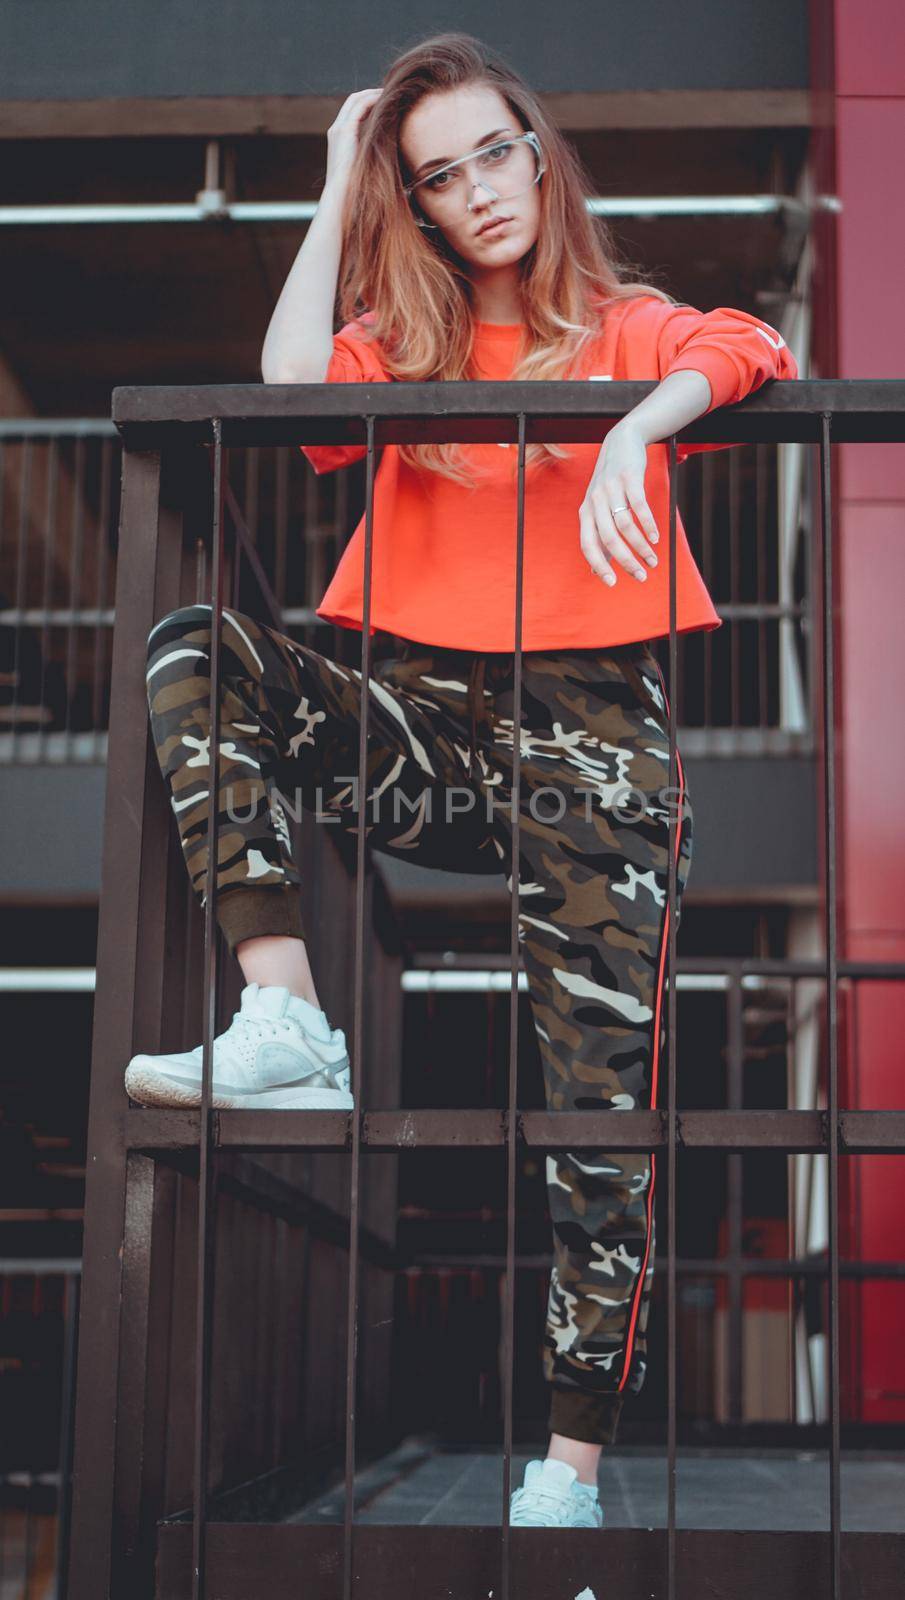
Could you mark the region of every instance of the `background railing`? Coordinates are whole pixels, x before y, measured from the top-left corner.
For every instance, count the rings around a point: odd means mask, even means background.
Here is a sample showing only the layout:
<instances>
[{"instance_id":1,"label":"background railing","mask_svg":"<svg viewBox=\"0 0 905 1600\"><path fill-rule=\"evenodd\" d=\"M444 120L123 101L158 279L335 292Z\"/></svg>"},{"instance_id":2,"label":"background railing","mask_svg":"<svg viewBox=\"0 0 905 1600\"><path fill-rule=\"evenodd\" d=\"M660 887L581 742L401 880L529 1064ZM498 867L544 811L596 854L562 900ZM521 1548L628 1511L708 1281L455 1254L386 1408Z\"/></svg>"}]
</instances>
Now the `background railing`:
<instances>
[{"instance_id":1,"label":"background railing","mask_svg":"<svg viewBox=\"0 0 905 1600\"><path fill-rule=\"evenodd\" d=\"M114 423L101 420L8 420L0 422L0 762L96 762L106 759L122 446ZM679 473L679 506L692 552L726 626L716 632L680 638L683 677L678 719L688 753L781 755L812 750L811 547L801 445L758 445L691 456ZM349 529L364 511L365 471L363 464L318 477L294 444L252 446L233 453L226 505L227 519L241 525L266 571L286 634L342 658L349 653L345 632L318 619L315 608L332 574ZM198 587L203 587L204 542L198 541Z\"/></svg>"},{"instance_id":2,"label":"background railing","mask_svg":"<svg viewBox=\"0 0 905 1600\"><path fill-rule=\"evenodd\" d=\"M4 1421L0 1437L0 1595L32 1600L63 1600L68 1561L76 1350L80 1269L79 1260L12 1258L0 1259L0 1412Z\"/></svg>"},{"instance_id":3,"label":"background railing","mask_svg":"<svg viewBox=\"0 0 905 1600\"><path fill-rule=\"evenodd\" d=\"M464 1593L477 1580L530 1600L580 1578L590 1550L583 1535L537 1542L510 1535L506 1512L513 1442L516 1157L602 1143L598 1117L522 1109L517 1099L519 966L513 903L509 951L509 1027L504 1106L398 1109L400 943L377 873L368 870L360 829L355 860L338 863L309 829L298 839L304 895L312 897L326 1009L351 1035L356 1113L211 1112L208 1084L200 1113L154 1112L127 1105L121 1071L135 1049L185 1048L203 1032L206 1081L212 1040L235 1002L235 972L218 972L214 892L202 918L190 898L144 716L144 656L134 645L167 610L196 597L198 538L208 543L212 561L200 569L216 615L255 566L238 522L227 520L229 451L319 442L366 442L367 552L372 548L375 453L380 442L418 437L519 443L518 548L523 530L525 446L530 439L595 440L653 385L609 384L605 398L579 384L333 386L116 391L113 414L126 443L117 584L108 775L108 807L92 1083L82 1351L80 1356L72 1594L142 1592L159 1549L160 1592L239 1595L243 1572L266 1570L269 1596L293 1593L302 1560L314 1595L395 1594L400 1574L443 1568ZM639 1528L605 1533L613 1600L641 1575L670 1597L704 1579L719 1542L701 1529L677 1535L677 1160L722 1151L734 1162L762 1151L828 1157L827 1261L775 1260L775 1273L826 1279L828 1314L828 1531L798 1536L793 1563L801 1593L841 1595L843 1550L860 1589L879 1588L903 1549L896 1535L842 1536L840 1508L838 1157L905 1150L905 1113L842 1110L838 1097L838 1007L843 985L905 975L899 965L840 961L836 938L832 641L831 442L905 438L905 385L896 383L780 383L685 430L683 440L803 445L818 497L815 617L820 619L818 740L826 793L824 950L821 959L738 966L731 974L727 1109L680 1107L676 981L669 985L669 1105L621 1115L607 1148L664 1151L667 1165L665 1250L667 1523L662 1536ZM386 1323L387 1201L394 1178L380 1157L398 1160L412 1152L505 1153L505 1242L500 1309L503 1512L501 1530L393 1527L391 1546L378 1527L355 1525L355 1470L381 1440L380 1374L386 1370L386 1344L368 1339L356 1367L358 1332ZM251 1450L257 1475L285 1459L287 1411L279 1385L266 1388L251 1440L233 1418L247 1391L224 1355L253 1363L259 1343L236 1350L231 1308L243 1298L228 1199L294 1226L314 1207L331 1205L346 1254L345 1341L339 1292L317 1308L332 1337L316 1371L333 1384L345 1342L345 1484L337 1527L243 1524L234 1496ZM739 1104L742 996L746 976L820 983L814 1102L759 1110ZM304 1360L294 1380L310 1382L315 1352L293 1342L292 1318L273 1315L272 1278L259 1271L253 1320ZM776 1546L751 1534L731 1570L739 1600L755 1593ZM743 1266L736 1220L726 1257L702 1258L700 1268L728 1280L728 1309L737 1336ZM674 778L678 661L673 582L669 647L671 782ZM169 1316L169 1349L183 1352L179 1373L162 1371L158 1340ZM729 1392L738 1411L738 1352L729 1339ZM250 1231L245 1262L259 1261L263 1222ZM676 493L672 493L668 553L674 579ZM670 917L669 975L680 976ZM303 1438L298 1452L311 1470L315 1443ZM331 1445L329 1419L321 1406L321 1446ZM348 1184L329 1159L349 1156ZM370 637L363 633L362 673L369 672ZM211 697L216 704L218 649L213 650ZM189 1388L185 1351L193 1352L195 1380ZM675 439L668 442L676 491ZM225 527L239 537L225 550Z\"/></svg>"}]
</instances>

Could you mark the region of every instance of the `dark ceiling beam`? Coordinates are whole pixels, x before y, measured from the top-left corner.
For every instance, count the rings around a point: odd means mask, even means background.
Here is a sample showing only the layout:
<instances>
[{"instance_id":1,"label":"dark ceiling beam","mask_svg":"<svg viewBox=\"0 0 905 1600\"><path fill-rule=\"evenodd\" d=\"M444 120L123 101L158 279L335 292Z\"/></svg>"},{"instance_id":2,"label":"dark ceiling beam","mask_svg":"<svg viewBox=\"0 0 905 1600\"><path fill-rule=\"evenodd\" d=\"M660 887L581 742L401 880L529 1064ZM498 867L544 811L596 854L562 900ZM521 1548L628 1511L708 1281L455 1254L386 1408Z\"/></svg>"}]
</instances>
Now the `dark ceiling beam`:
<instances>
[{"instance_id":1,"label":"dark ceiling beam","mask_svg":"<svg viewBox=\"0 0 905 1600\"><path fill-rule=\"evenodd\" d=\"M291 137L324 135L343 102L345 96L329 96L174 97L89 100L7 100L0 103L0 138L15 139L253 136ZM815 107L807 89L687 90L650 91L641 89L615 93L594 91L549 93L540 97L551 117L564 130L612 129L777 128L808 128L815 118Z\"/></svg>"}]
</instances>

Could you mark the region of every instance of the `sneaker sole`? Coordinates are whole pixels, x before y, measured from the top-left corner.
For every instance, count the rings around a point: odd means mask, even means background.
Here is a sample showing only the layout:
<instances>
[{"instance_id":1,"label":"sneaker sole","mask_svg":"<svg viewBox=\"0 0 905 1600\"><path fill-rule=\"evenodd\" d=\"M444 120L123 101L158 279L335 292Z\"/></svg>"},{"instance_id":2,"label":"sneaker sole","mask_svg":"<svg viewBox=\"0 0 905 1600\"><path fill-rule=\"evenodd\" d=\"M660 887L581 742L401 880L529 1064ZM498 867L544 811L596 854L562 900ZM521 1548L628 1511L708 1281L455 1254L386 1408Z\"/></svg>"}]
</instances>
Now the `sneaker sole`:
<instances>
[{"instance_id":1,"label":"sneaker sole","mask_svg":"<svg viewBox=\"0 0 905 1600\"><path fill-rule=\"evenodd\" d=\"M557 1523L529 1520L522 1520L510 1518L510 1526L515 1528L532 1527L555 1527L565 1529L573 1528L599 1530L603 1527L603 1523Z\"/></svg>"},{"instance_id":2,"label":"sneaker sole","mask_svg":"<svg viewBox=\"0 0 905 1600\"><path fill-rule=\"evenodd\" d=\"M354 1100L351 1092L320 1087L301 1088L266 1090L248 1094L229 1094L212 1092L210 1103L214 1109L269 1109L354 1110ZM125 1072L125 1087L130 1097L145 1106L168 1108L183 1108L200 1107L201 1091L176 1083L150 1065L130 1063Z\"/></svg>"}]
</instances>

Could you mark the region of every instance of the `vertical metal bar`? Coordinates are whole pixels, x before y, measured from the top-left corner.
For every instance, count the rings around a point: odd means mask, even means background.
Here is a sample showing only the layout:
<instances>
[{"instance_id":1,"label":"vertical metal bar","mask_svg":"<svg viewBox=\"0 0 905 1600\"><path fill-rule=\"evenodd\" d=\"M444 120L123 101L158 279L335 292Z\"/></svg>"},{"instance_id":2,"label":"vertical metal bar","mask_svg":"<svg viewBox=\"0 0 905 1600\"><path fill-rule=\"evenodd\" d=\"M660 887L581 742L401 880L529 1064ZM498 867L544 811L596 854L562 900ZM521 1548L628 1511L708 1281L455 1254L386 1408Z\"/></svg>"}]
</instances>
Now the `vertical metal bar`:
<instances>
[{"instance_id":1,"label":"vertical metal bar","mask_svg":"<svg viewBox=\"0 0 905 1600\"><path fill-rule=\"evenodd\" d=\"M823 566L823 738L826 893L825 910L828 1075L827 1082L828 1163L829 1323L830 1367L830 1522L831 1572L830 1600L840 1600L841 1580L839 1353L838 1160L838 971L836 903L836 790L833 561L832 526L831 413L822 414L820 446L821 508L821 531Z\"/></svg>"},{"instance_id":2,"label":"vertical metal bar","mask_svg":"<svg viewBox=\"0 0 905 1600\"><path fill-rule=\"evenodd\" d=\"M803 1211L805 1222L800 1253L803 1257L807 1252L807 1242L809 1233L810 1221L813 1215L815 1203L814 1197L817 1180L817 1162L812 1154L807 1161L805 1185L805 1197ZM818 1391L812 1361L807 1359L808 1391L811 1419L816 1421L818 1414ZM818 1104L819 1085L815 1074L814 1095L814 1107ZM807 1289L807 1279L802 1282L803 1291ZM813 728L816 735L816 722Z\"/></svg>"},{"instance_id":3,"label":"vertical metal bar","mask_svg":"<svg viewBox=\"0 0 905 1600\"><path fill-rule=\"evenodd\" d=\"M253 542L257 548L258 538L260 499L260 463L261 451L259 446L250 446L244 451L245 471L243 503L243 512L246 525Z\"/></svg>"},{"instance_id":4,"label":"vertical metal bar","mask_svg":"<svg viewBox=\"0 0 905 1600\"><path fill-rule=\"evenodd\" d=\"M2 568L3 550L6 532L4 511L6 498L6 480L7 462L6 443L4 439L0 438L0 568ZM0 1582L2 1582L2 1551L3 1529L3 1516L0 1514Z\"/></svg>"},{"instance_id":5,"label":"vertical metal bar","mask_svg":"<svg viewBox=\"0 0 905 1600\"><path fill-rule=\"evenodd\" d=\"M224 578L223 551L225 468L221 418L212 419L213 444L213 496L209 726L209 781L207 827L208 851L204 913L204 960L202 1082L199 1134L199 1165L195 1350L192 1570L192 1600L204 1600L209 1432L209 1384L214 1255L213 1238L216 1221L216 1198L212 1181L216 1162L211 1111L212 1059L217 1010L217 945L216 900L219 858L218 803L221 637Z\"/></svg>"},{"instance_id":6,"label":"vertical metal bar","mask_svg":"<svg viewBox=\"0 0 905 1600\"><path fill-rule=\"evenodd\" d=\"M261 450L258 445L244 448L242 455L244 470L242 505L241 515L244 521L246 534L259 555L260 472ZM239 586L240 539L234 535L235 564L234 608L238 609L240 597Z\"/></svg>"},{"instance_id":7,"label":"vertical metal bar","mask_svg":"<svg viewBox=\"0 0 905 1600\"><path fill-rule=\"evenodd\" d=\"M338 561L344 548L344 539L350 537L347 530L352 526L349 511L353 483L350 487L350 474L346 472L332 473L334 498L333 503L332 542L329 554L331 569ZM334 629L334 636L343 630Z\"/></svg>"},{"instance_id":8,"label":"vertical metal bar","mask_svg":"<svg viewBox=\"0 0 905 1600\"><path fill-rule=\"evenodd\" d=\"M287 1423L284 1388L285 1352L289 1337L288 1329L289 1301L287 1290L290 1268L288 1258L288 1235L290 1224L285 1218L276 1218L274 1224L272 1250L272 1276L278 1288L277 1299L279 1318L279 1330L272 1369L269 1399L270 1433L269 1448L271 1461L276 1462L282 1459L282 1442Z\"/></svg>"},{"instance_id":9,"label":"vertical metal bar","mask_svg":"<svg viewBox=\"0 0 905 1600\"><path fill-rule=\"evenodd\" d=\"M715 577L713 567L713 512L714 474L712 453L704 452L702 456L702 476L701 485L702 507L702 564L709 590L715 589ZM713 629L704 633L705 652L703 685L704 691L704 707L703 716L704 726L708 728L713 725Z\"/></svg>"},{"instance_id":10,"label":"vertical metal bar","mask_svg":"<svg viewBox=\"0 0 905 1600\"><path fill-rule=\"evenodd\" d=\"M27 574L27 539L32 457L32 440L26 436L21 443L21 466L16 586L16 608L20 615L15 624L13 646L10 757L11 762L16 760L18 727L17 718L20 699L19 679L20 642L22 629L21 614L25 606Z\"/></svg>"},{"instance_id":11,"label":"vertical metal bar","mask_svg":"<svg viewBox=\"0 0 905 1600\"><path fill-rule=\"evenodd\" d=\"M495 1056L494 1049L497 1000L493 992L488 991L485 1000L485 1022L484 1035L485 1039L484 1080L483 1090L486 1103L492 1105L493 1087L495 1072Z\"/></svg>"},{"instance_id":12,"label":"vertical metal bar","mask_svg":"<svg viewBox=\"0 0 905 1600\"><path fill-rule=\"evenodd\" d=\"M818 451L807 453L805 460L805 554L805 575L803 587L801 627L804 635L809 747L816 760L820 722L821 676L818 659L821 643L820 597L822 588L819 542L816 532L817 513L816 500L819 489L814 480L819 477Z\"/></svg>"},{"instance_id":13,"label":"vertical metal bar","mask_svg":"<svg viewBox=\"0 0 905 1600\"><path fill-rule=\"evenodd\" d=\"M160 515L161 459L158 451L124 452L115 604L119 623L113 638L111 722L105 793L105 825L97 951L97 986L93 1021L80 1325L92 1331L79 1344L69 1585L73 1600L89 1600L117 1591L111 1573L113 1545L119 1548L114 1492L117 1451L123 1440L117 1435L118 1361L126 1175L123 1068L138 1045L154 1048L154 1043L136 1034L136 1001L144 986L146 965L147 879L148 861L172 815L165 802L147 728L144 649L135 649L176 589L173 573L182 532L181 518Z\"/></svg>"},{"instance_id":14,"label":"vertical metal bar","mask_svg":"<svg viewBox=\"0 0 905 1600\"><path fill-rule=\"evenodd\" d=\"M120 1451L116 1466L114 1511L119 1537L111 1594L126 1591L136 1583L136 1573L149 1562L147 1516L154 1493L151 1488L154 1420L149 1414L154 1405L149 1347L152 1341L159 1347L161 1330L152 1326L152 1270L167 1270L154 1229L155 1161L134 1152L127 1154L126 1203L122 1252L122 1314L120 1322L119 1367L121 1378L117 1400L117 1431L128 1446ZM155 981L136 1006L136 1017L148 1016L156 1000L157 1029L171 994ZM153 1030L141 1022L140 1033L153 1037ZM167 966L162 958L158 964L163 973ZM161 948L152 941L150 949Z\"/></svg>"},{"instance_id":15,"label":"vertical metal bar","mask_svg":"<svg viewBox=\"0 0 905 1600\"><path fill-rule=\"evenodd\" d=\"M366 417L367 438L366 495L357 799L359 811L357 837L354 954L354 1004L351 1085L352 1093L349 1228L349 1259L347 1309L346 1422L344 1522L343 1531L343 1600L351 1600L353 1589L353 1534L355 1454L355 1418L358 1330L358 1285L361 1099L363 1082L364 1012L364 935L367 789L367 745L371 648L370 625L374 521L375 431L373 414ZM286 589L278 590L282 601Z\"/></svg>"},{"instance_id":16,"label":"vertical metal bar","mask_svg":"<svg viewBox=\"0 0 905 1600\"><path fill-rule=\"evenodd\" d=\"M84 473L85 439L80 433L75 439L74 481L72 486L73 506L71 522L71 546L69 600L70 617L67 636L65 675L66 695L65 722L66 759L71 759L71 743L73 702L77 691L77 652L78 624L74 621L76 611L80 604L80 588L84 515Z\"/></svg>"},{"instance_id":17,"label":"vertical metal bar","mask_svg":"<svg viewBox=\"0 0 905 1600\"><path fill-rule=\"evenodd\" d=\"M59 1453L59 1469L58 1522L56 1556L56 1600L65 1600L68 1588L68 1559L71 1505L71 1486L73 1430L80 1276L78 1272L68 1272L64 1279L64 1317L61 1426Z\"/></svg>"},{"instance_id":18,"label":"vertical metal bar","mask_svg":"<svg viewBox=\"0 0 905 1600\"><path fill-rule=\"evenodd\" d=\"M21 1600L33 1600L32 1579L34 1564L34 1551L36 1539L35 1518L33 1512L33 1503L35 1486L34 1473L30 1471L28 1477L27 1495L25 1507L24 1548L24 1583Z\"/></svg>"},{"instance_id":19,"label":"vertical metal bar","mask_svg":"<svg viewBox=\"0 0 905 1600\"><path fill-rule=\"evenodd\" d=\"M304 564L298 597L300 603L314 609L326 586L327 576L324 559L325 545L323 530L319 513L319 497L317 474L311 469L304 474L303 485L304 506L303 541Z\"/></svg>"},{"instance_id":20,"label":"vertical metal bar","mask_svg":"<svg viewBox=\"0 0 905 1600\"><path fill-rule=\"evenodd\" d=\"M94 734L94 754L99 757L101 748L102 697L106 663L106 632L99 615L107 603L107 573L111 479L112 441L106 437L101 440L101 466L97 524L97 561L96 606L98 614L94 642L92 698L92 727Z\"/></svg>"},{"instance_id":21,"label":"vertical metal bar","mask_svg":"<svg viewBox=\"0 0 905 1600\"><path fill-rule=\"evenodd\" d=\"M288 475L288 456L286 448L277 446L275 465L275 533L274 588L280 609L284 609L286 605L287 575Z\"/></svg>"},{"instance_id":22,"label":"vertical metal bar","mask_svg":"<svg viewBox=\"0 0 905 1600\"><path fill-rule=\"evenodd\" d=\"M242 554L242 541L234 531L232 542L232 568L230 576L230 606L233 611L239 611Z\"/></svg>"},{"instance_id":23,"label":"vertical metal bar","mask_svg":"<svg viewBox=\"0 0 905 1600\"><path fill-rule=\"evenodd\" d=\"M727 1159L727 1242L728 1264L727 1364L728 1380L728 1420L731 1425L742 1421L742 1276L740 1271L743 1230L743 1157L738 1153L729 1153ZM743 1026L741 978L738 963L732 963L728 968L727 1107L731 1110L741 1110L743 1102Z\"/></svg>"},{"instance_id":24,"label":"vertical metal bar","mask_svg":"<svg viewBox=\"0 0 905 1600\"><path fill-rule=\"evenodd\" d=\"M729 522L730 602L737 604L740 600L739 574L740 560L739 499L739 464L737 451L731 451L729 465ZM741 721L741 707L740 680L741 664L740 653L741 639L739 618L734 618L730 636L730 684L731 700L730 727L739 728Z\"/></svg>"},{"instance_id":25,"label":"vertical metal bar","mask_svg":"<svg viewBox=\"0 0 905 1600\"><path fill-rule=\"evenodd\" d=\"M756 526L755 541L756 599L761 606L769 602L766 551L766 444L755 444L755 506ZM768 684L767 657L768 645L766 620L762 614L757 623L758 725L762 728L768 726Z\"/></svg>"},{"instance_id":26,"label":"vertical metal bar","mask_svg":"<svg viewBox=\"0 0 905 1600\"><path fill-rule=\"evenodd\" d=\"M520 803L524 525L526 418L518 413L515 634L513 662L513 759L511 793L510 986L508 1105L506 1124L507 1176L507 1201L505 1288L503 1306L503 1467L501 1539L501 1600L510 1600L510 1529L509 1514L512 1438L512 1396L514 1353L515 1204L516 1165L519 966Z\"/></svg>"},{"instance_id":27,"label":"vertical metal bar","mask_svg":"<svg viewBox=\"0 0 905 1600\"><path fill-rule=\"evenodd\" d=\"M204 603L203 598L207 588L207 566L206 551L203 539L199 537L195 543L195 580L196 604Z\"/></svg>"},{"instance_id":28,"label":"vertical metal bar","mask_svg":"<svg viewBox=\"0 0 905 1600\"><path fill-rule=\"evenodd\" d=\"M40 718L36 743L38 761L44 758L46 747L46 726L42 715L45 708L46 669L50 646L49 614L53 604L52 578L59 493L59 438L53 434L48 442L47 463L47 491L44 536L44 561L40 647L39 684L37 695L38 714Z\"/></svg>"},{"instance_id":29,"label":"vertical metal bar","mask_svg":"<svg viewBox=\"0 0 905 1600\"><path fill-rule=\"evenodd\" d=\"M667 905L668 933L667 971L668 975L668 1063L667 1235L667 1600L675 1600L676 1592L676 1178L676 1115L677 1095L675 906L676 902L676 842L673 829L681 826L681 818L674 818L671 807L669 821L669 852ZM676 543L677 539L677 455L676 436L669 436L669 659L670 681L669 708L669 791L671 798L677 795L677 758L676 735L678 656L677 647Z\"/></svg>"},{"instance_id":30,"label":"vertical metal bar","mask_svg":"<svg viewBox=\"0 0 905 1600\"><path fill-rule=\"evenodd\" d=\"M805 1362L806 1342L802 1337L802 1300L804 1281L802 1276L789 1276L790 1347L791 1351L788 1417L794 1424L800 1420L798 1403L799 1361ZM783 987L784 1009L782 1023L784 1067L784 1080L786 1087L786 1103L790 1109L799 1109L801 1100L795 1070L796 1057L799 1047L796 1020L796 985L793 977ZM801 1215L802 1159L799 1153L786 1152L788 1207L787 1249L790 1258L797 1258L801 1252Z\"/></svg>"}]
</instances>

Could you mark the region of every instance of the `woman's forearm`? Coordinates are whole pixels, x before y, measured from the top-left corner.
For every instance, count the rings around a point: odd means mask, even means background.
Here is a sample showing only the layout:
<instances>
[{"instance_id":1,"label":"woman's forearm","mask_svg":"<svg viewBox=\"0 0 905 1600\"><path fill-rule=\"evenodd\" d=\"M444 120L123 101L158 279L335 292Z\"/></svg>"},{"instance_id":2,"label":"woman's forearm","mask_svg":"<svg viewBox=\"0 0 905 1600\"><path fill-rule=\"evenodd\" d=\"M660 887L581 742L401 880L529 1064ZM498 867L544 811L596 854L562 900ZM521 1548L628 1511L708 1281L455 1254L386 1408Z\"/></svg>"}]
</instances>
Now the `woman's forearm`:
<instances>
[{"instance_id":1,"label":"woman's forearm","mask_svg":"<svg viewBox=\"0 0 905 1600\"><path fill-rule=\"evenodd\" d=\"M323 380L333 349L333 321L342 242L342 215L346 192L345 184L324 185L316 210L273 312L262 347L261 370L264 383L319 382Z\"/></svg>"},{"instance_id":2,"label":"woman's forearm","mask_svg":"<svg viewBox=\"0 0 905 1600\"><path fill-rule=\"evenodd\" d=\"M652 392L620 420L629 420L640 429L645 444L660 441L679 431L705 412L711 404L712 392L709 380L701 371L683 368L664 377Z\"/></svg>"},{"instance_id":3,"label":"woman's forearm","mask_svg":"<svg viewBox=\"0 0 905 1600\"><path fill-rule=\"evenodd\" d=\"M657 558L651 547L659 541L660 533L644 492L647 447L681 430L710 407L713 392L707 376L695 369L681 368L663 378L653 391L614 424L606 435L579 512L580 548L592 570L609 584L617 582L610 558L614 559L642 581L647 575L641 559L654 566Z\"/></svg>"}]
</instances>

